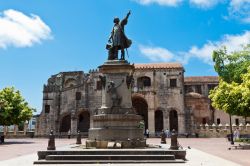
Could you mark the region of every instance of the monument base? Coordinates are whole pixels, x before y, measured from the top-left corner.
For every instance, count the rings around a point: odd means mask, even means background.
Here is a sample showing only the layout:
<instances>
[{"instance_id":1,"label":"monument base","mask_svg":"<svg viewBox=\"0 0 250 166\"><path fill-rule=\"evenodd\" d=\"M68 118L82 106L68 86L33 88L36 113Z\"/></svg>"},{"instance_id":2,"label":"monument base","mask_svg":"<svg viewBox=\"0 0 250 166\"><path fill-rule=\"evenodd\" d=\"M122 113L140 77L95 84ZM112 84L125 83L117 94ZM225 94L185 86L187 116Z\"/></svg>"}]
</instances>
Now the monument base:
<instances>
[{"instance_id":1,"label":"monument base","mask_svg":"<svg viewBox=\"0 0 250 166\"><path fill-rule=\"evenodd\" d=\"M86 147L89 148L136 148L145 147L146 145L146 141L143 134L143 129L139 128L139 123L142 118L138 115L132 114L100 114L98 115L94 115L93 118L93 124L94 124L93 128L89 129L89 136L87 141L86 142Z\"/></svg>"},{"instance_id":2,"label":"monument base","mask_svg":"<svg viewBox=\"0 0 250 166\"><path fill-rule=\"evenodd\" d=\"M136 140L120 141L100 141L86 140L86 148L89 149L136 149L145 148L146 146L146 140Z\"/></svg>"}]
</instances>

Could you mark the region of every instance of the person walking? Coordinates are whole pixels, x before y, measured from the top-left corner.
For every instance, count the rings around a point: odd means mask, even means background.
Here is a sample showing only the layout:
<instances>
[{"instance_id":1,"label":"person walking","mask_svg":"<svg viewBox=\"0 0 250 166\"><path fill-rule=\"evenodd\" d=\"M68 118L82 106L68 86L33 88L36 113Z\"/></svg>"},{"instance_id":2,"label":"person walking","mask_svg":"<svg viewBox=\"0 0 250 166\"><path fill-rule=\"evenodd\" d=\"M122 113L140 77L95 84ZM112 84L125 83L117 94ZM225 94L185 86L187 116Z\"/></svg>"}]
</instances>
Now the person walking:
<instances>
[{"instance_id":1,"label":"person walking","mask_svg":"<svg viewBox=\"0 0 250 166\"><path fill-rule=\"evenodd\" d=\"M146 137L149 138L149 129L146 129Z\"/></svg>"},{"instance_id":2,"label":"person walking","mask_svg":"<svg viewBox=\"0 0 250 166\"><path fill-rule=\"evenodd\" d=\"M236 128L234 132L234 141L239 139L240 137L240 133L238 128Z\"/></svg>"},{"instance_id":3,"label":"person walking","mask_svg":"<svg viewBox=\"0 0 250 166\"><path fill-rule=\"evenodd\" d=\"M165 134L168 139L170 136L170 132L167 128L165 131Z\"/></svg>"},{"instance_id":4,"label":"person walking","mask_svg":"<svg viewBox=\"0 0 250 166\"><path fill-rule=\"evenodd\" d=\"M68 138L69 140L71 136L71 132L69 128L68 134Z\"/></svg>"}]
</instances>

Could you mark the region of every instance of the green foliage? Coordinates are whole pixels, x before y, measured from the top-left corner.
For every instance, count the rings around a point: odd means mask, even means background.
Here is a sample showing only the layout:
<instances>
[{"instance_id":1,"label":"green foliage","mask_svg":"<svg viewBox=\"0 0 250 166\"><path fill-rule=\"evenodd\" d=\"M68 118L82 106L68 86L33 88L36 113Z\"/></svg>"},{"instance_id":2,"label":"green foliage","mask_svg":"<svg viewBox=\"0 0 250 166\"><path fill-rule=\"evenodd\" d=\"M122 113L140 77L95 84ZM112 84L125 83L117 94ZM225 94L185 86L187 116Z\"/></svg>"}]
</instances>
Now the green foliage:
<instances>
[{"instance_id":1,"label":"green foliage","mask_svg":"<svg viewBox=\"0 0 250 166\"><path fill-rule=\"evenodd\" d=\"M227 82L230 83L233 81L237 83L241 83L242 81L241 73L242 74L247 73L247 69L250 65L250 45L245 46L247 47L243 47L243 50L231 53L232 54L227 54L227 51L225 47L221 49L213 51L213 53L212 57L215 64L214 66L215 70L222 79Z\"/></svg>"},{"instance_id":2,"label":"green foliage","mask_svg":"<svg viewBox=\"0 0 250 166\"><path fill-rule=\"evenodd\" d=\"M245 110L243 111L247 114L244 116L250 116L250 68L249 66L248 72L246 74L242 75L243 83L242 83L240 88L242 89L242 94L243 102L239 104L242 110Z\"/></svg>"},{"instance_id":3,"label":"green foliage","mask_svg":"<svg viewBox=\"0 0 250 166\"><path fill-rule=\"evenodd\" d=\"M21 95L19 91L14 89L14 87L9 87L2 89L0 92L0 125L8 125L17 124L17 125L25 121L30 119L34 110L30 106L29 108L28 104Z\"/></svg>"},{"instance_id":4,"label":"green foliage","mask_svg":"<svg viewBox=\"0 0 250 166\"><path fill-rule=\"evenodd\" d=\"M220 77L219 82L219 86L212 90L211 89L209 97L212 101L212 106L220 110L223 110L228 113L232 115L237 115L246 117L250 116L250 44L249 46L244 47L242 51L235 52L231 54L227 54L226 48L220 49L213 52L213 60L215 63L214 67Z\"/></svg>"},{"instance_id":5,"label":"green foliage","mask_svg":"<svg viewBox=\"0 0 250 166\"><path fill-rule=\"evenodd\" d=\"M238 138L240 139L236 139L235 142L249 143L250 143L250 139L248 138Z\"/></svg>"},{"instance_id":6,"label":"green foliage","mask_svg":"<svg viewBox=\"0 0 250 166\"><path fill-rule=\"evenodd\" d=\"M248 73L242 75L242 80L243 82L241 84L233 82L232 83L228 83L224 81L221 79L219 80L219 84L215 89L210 91L210 93L209 97L212 101L212 106L220 110L223 110L228 113L232 115L246 116L246 117L250 116L250 71L249 69Z\"/></svg>"}]
</instances>

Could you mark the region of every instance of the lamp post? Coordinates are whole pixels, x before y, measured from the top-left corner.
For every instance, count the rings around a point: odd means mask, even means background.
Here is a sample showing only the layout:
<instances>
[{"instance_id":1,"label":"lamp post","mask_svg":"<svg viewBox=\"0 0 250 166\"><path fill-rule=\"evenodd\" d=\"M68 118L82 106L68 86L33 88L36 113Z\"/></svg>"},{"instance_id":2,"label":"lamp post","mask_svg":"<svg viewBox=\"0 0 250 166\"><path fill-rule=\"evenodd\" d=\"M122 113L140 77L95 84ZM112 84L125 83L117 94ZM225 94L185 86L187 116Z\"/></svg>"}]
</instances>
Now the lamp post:
<instances>
[{"instance_id":1,"label":"lamp post","mask_svg":"<svg viewBox=\"0 0 250 166\"><path fill-rule=\"evenodd\" d=\"M232 126L231 114L229 114L230 122L230 137L231 145L234 145L233 135Z\"/></svg>"}]
</instances>

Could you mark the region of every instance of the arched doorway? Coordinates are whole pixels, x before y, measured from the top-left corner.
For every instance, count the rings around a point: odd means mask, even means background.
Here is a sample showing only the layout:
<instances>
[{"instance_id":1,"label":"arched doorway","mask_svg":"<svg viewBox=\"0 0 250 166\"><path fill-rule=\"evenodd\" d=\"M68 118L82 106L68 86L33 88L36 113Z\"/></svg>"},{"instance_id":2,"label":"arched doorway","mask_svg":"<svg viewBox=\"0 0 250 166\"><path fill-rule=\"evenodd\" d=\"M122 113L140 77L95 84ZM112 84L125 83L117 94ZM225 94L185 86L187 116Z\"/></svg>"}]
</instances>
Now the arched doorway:
<instances>
[{"instance_id":1,"label":"arched doorway","mask_svg":"<svg viewBox=\"0 0 250 166\"><path fill-rule=\"evenodd\" d=\"M139 95L133 95L132 100L132 104L134 108L135 109L137 114L142 116L145 124L145 129L148 129L148 105L145 99Z\"/></svg>"},{"instance_id":2,"label":"arched doorway","mask_svg":"<svg viewBox=\"0 0 250 166\"><path fill-rule=\"evenodd\" d=\"M176 132L177 130L178 132L178 115L176 110L171 110L169 114L170 129L171 132L174 128Z\"/></svg>"},{"instance_id":3,"label":"arched doorway","mask_svg":"<svg viewBox=\"0 0 250 166\"><path fill-rule=\"evenodd\" d=\"M163 112L160 110L156 110L155 113L155 133L160 133L163 129Z\"/></svg>"},{"instance_id":4,"label":"arched doorway","mask_svg":"<svg viewBox=\"0 0 250 166\"><path fill-rule=\"evenodd\" d=\"M88 132L88 131L90 127L90 115L88 111L85 111L81 112L78 116L78 130L80 130L80 132Z\"/></svg>"},{"instance_id":5,"label":"arched doorway","mask_svg":"<svg viewBox=\"0 0 250 166\"><path fill-rule=\"evenodd\" d=\"M60 132L68 132L70 130L71 126L71 116L69 115L67 115L63 117L60 124Z\"/></svg>"}]
</instances>

